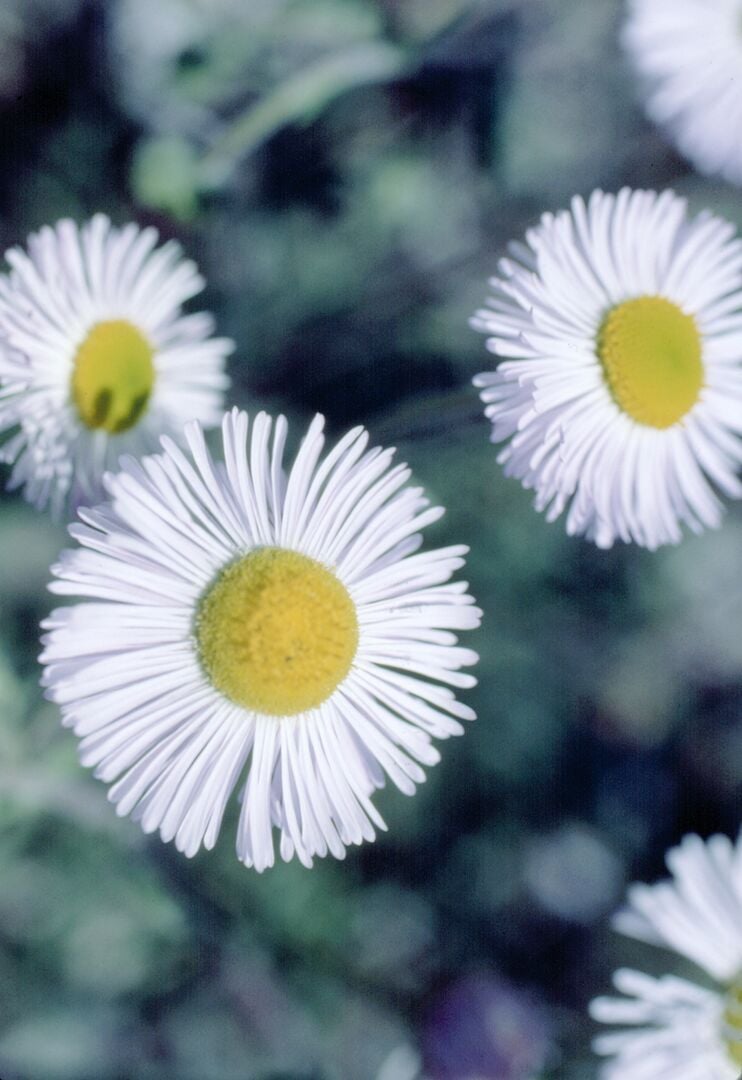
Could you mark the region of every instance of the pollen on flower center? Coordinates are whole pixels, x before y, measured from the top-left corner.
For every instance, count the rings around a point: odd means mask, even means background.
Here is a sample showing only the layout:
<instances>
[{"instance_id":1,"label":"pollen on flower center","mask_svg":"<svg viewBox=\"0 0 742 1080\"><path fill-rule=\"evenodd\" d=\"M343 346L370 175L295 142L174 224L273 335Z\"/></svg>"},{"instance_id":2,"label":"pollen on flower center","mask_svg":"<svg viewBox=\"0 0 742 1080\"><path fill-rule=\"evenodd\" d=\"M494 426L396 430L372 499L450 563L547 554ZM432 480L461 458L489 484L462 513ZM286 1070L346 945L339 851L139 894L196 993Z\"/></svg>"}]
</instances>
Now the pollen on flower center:
<instances>
[{"instance_id":1,"label":"pollen on flower center","mask_svg":"<svg viewBox=\"0 0 742 1080\"><path fill-rule=\"evenodd\" d=\"M124 320L110 320L94 325L78 349L75 357L71 386L72 398L83 423L90 429L103 429L112 434L123 432L131 428L138 422L148 403L154 383L153 351L151 345L135 326Z\"/></svg>"},{"instance_id":2,"label":"pollen on flower center","mask_svg":"<svg viewBox=\"0 0 742 1080\"><path fill-rule=\"evenodd\" d=\"M598 334L598 353L612 396L622 410L639 423L660 429L669 428L683 417L698 400L704 377L701 340L695 320L670 301L660 296L645 296L618 304L605 317Z\"/></svg>"},{"instance_id":3,"label":"pollen on flower center","mask_svg":"<svg viewBox=\"0 0 742 1080\"><path fill-rule=\"evenodd\" d=\"M266 546L253 551L227 567L202 596L196 620L196 635L201 663L213 685L234 702L246 708L275 716L294 715L320 705L330 696L349 671L357 649L359 634L356 608L345 586L322 564L293 550Z\"/></svg>"},{"instance_id":4,"label":"pollen on flower center","mask_svg":"<svg viewBox=\"0 0 742 1080\"><path fill-rule=\"evenodd\" d=\"M723 1038L732 1061L737 1068L742 1068L742 976L730 988L727 994L723 1016Z\"/></svg>"}]
</instances>

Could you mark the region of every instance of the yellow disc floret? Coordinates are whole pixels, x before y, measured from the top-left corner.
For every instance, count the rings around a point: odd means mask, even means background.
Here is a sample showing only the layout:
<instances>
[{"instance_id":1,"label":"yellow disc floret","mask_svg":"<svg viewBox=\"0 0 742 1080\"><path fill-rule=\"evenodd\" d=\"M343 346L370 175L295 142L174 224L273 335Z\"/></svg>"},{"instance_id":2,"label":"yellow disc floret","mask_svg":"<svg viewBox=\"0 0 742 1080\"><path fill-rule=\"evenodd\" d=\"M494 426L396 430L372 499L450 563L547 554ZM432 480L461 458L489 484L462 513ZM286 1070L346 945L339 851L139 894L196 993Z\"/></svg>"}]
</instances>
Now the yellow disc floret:
<instances>
[{"instance_id":1,"label":"yellow disc floret","mask_svg":"<svg viewBox=\"0 0 742 1080\"><path fill-rule=\"evenodd\" d=\"M670 301L660 296L644 296L623 302L609 311L601 326L598 337L598 353L612 396L622 410L639 423L660 429L669 428L683 417L698 400L704 377L701 339L695 320Z\"/></svg>"},{"instance_id":2,"label":"yellow disc floret","mask_svg":"<svg viewBox=\"0 0 742 1080\"><path fill-rule=\"evenodd\" d=\"M742 977L730 987L727 995L723 1017L724 1030L723 1035L731 1060L738 1069L742 1069Z\"/></svg>"},{"instance_id":3,"label":"yellow disc floret","mask_svg":"<svg viewBox=\"0 0 742 1080\"><path fill-rule=\"evenodd\" d=\"M213 686L234 702L248 709L276 716L294 715L321 705L332 693L349 672L358 644L359 633L356 608L346 588L328 568L311 558L291 550L274 547L258 548L228 566L208 588L201 599L196 620L196 635L201 663Z\"/></svg>"},{"instance_id":4,"label":"yellow disc floret","mask_svg":"<svg viewBox=\"0 0 742 1080\"><path fill-rule=\"evenodd\" d=\"M95 324L76 352L71 388L72 398L82 422L90 429L103 429L112 434L123 432L133 427L138 421L146 408L153 388L155 376L152 347L137 328L125 320L111 320Z\"/></svg>"}]
</instances>

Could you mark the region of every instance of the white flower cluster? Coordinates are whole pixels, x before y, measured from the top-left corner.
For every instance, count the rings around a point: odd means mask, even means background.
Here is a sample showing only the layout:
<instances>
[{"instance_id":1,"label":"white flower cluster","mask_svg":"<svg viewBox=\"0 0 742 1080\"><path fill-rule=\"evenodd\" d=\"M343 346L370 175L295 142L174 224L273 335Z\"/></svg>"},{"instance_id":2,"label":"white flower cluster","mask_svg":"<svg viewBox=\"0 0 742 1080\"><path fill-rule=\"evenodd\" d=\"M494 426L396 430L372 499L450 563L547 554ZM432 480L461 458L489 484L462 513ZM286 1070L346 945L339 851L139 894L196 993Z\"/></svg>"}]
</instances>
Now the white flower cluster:
<instances>
[{"instance_id":1,"label":"white flower cluster","mask_svg":"<svg viewBox=\"0 0 742 1080\"><path fill-rule=\"evenodd\" d=\"M473 686L477 654L458 642L482 618L465 582L452 579L464 564L465 546L423 550L421 533L440 516L390 450L374 447L360 426L326 448L323 417L315 417L291 463L286 463L287 421L225 408L226 364L233 342L213 335L212 317L183 310L205 283L174 241L159 246L157 232L96 217L81 227L65 219L7 252L0 288L0 456L11 466L9 486L57 516L77 511L72 547L53 568L52 592L77 601L54 610L43 624L43 686L79 739L81 759L110 787L110 801L189 856L215 845L231 795L240 789L237 857L260 872L281 858L339 857L386 827L372 799L387 779L410 795L440 757L436 742L461 733L474 713L456 694ZM725 499L742 497L742 242L731 224L708 212L692 216L678 195L624 188L614 195L598 191L542 218L499 262L488 301L472 320L499 363L476 379L504 470L534 492L536 509L604 549L619 541L655 549L721 523ZM673 975L657 978L629 969L615 973L616 997L595 999L593 1018L622 1028L596 1040L607 1080L736 1080L742 1067L742 839L687 837L666 856L673 881L633 889L615 927L624 934L674 951L707 974L710 986ZM623 39L646 89L647 110L699 169L742 185L742 0L631 0ZM221 428L216 454L205 443L208 428Z\"/></svg>"},{"instance_id":2,"label":"white flower cluster","mask_svg":"<svg viewBox=\"0 0 742 1080\"><path fill-rule=\"evenodd\" d=\"M423 529L442 515L409 480L410 469L392 462L393 451L372 447L363 428L352 430L324 455L323 417L315 417L292 466L284 466L287 421L224 410L225 362L233 343L214 336L211 316L184 313L183 304L203 288L203 279L173 241L159 247L155 230L113 226L100 214L81 228L65 220L30 237L27 250L8 251L9 274L0 279L0 430L9 433L1 454L13 465L9 482L39 508L78 509L80 522L69 529L79 546L62 554L51 590L82 601L53 611L44 624L43 684L80 740L81 759L107 783L119 814L130 814L190 856L216 842L227 801L244 772L236 850L243 863L261 870L274 863L274 829L283 859L337 856L386 827L370 797L388 778L409 795L440 756L432 741L458 734L475 713L454 694L476 681L465 669L478 655L458 644L457 633L478 626L481 614L463 583L449 580L464 565L465 546L420 551ZM215 461L206 447L203 430L221 423L222 453Z\"/></svg>"}]
</instances>

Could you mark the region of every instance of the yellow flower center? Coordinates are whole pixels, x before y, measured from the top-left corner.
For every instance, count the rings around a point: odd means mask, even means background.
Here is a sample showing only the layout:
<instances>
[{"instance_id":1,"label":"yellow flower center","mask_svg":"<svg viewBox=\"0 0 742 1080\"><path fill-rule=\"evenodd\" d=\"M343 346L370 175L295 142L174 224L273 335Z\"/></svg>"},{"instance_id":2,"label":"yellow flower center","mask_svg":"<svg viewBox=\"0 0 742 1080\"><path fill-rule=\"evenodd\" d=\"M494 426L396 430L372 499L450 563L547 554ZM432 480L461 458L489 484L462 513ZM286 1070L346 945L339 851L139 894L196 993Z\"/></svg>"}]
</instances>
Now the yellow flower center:
<instances>
[{"instance_id":1,"label":"yellow flower center","mask_svg":"<svg viewBox=\"0 0 742 1080\"><path fill-rule=\"evenodd\" d=\"M90 429L103 429L112 434L123 432L131 428L138 422L148 403L154 383L153 348L136 327L124 320L112 320L95 324L76 352L71 386L72 398L83 423Z\"/></svg>"},{"instance_id":2,"label":"yellow flower center","mask_svg":"<svg viewBox=\"0 0 742 1080\"><path fill-rule=\"evenodd\" d=\"M602 324L598 336L598 354L613 398L624 412L639 423L660 429L669 428L683 417L698 400L704 377L701 338L694 318L663 297L645 296L623 302L609 311Z\"/></svg>"},{"instance_id":3,"label":"yellow flower center","mask_svg":"<svg viewBox=\"0 0 742 1080\"><path fill-rule=\"evenodd\" d=\"M731 1060L737 1068L742 1069L742 976L730 988L727 994L723 1019L723 1037Z\"/></svg>"},{"instance_id":4,"label":"yellow flower center","mask_svg":"<svg viewBox=\"0 0 742 1080\"><path fill-rule=\"evenodd\" d=\"M315 560L291 550L265 546L246 555L224 569L202 596L196 619L196 633L201 663L214 687L240 706L274 716L294 715L318 706L328 698L348 673L357 649L359 636L356 608L346 588L332 572Z\"/></svg>"}]
</instances>

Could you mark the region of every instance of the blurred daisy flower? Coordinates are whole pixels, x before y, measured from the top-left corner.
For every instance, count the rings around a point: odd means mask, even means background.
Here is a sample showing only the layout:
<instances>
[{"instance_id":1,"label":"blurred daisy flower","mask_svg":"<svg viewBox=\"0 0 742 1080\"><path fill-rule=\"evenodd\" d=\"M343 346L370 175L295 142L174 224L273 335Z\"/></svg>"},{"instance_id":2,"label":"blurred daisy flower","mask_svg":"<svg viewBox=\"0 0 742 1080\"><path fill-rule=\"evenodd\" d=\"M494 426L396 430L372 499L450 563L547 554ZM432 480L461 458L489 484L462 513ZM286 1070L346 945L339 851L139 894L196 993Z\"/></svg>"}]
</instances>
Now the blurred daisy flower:
<instances>
[{"instance_id":1,"label":"blurred daisy flower","mask_svg":"<svg viewBox=\"0 0 742 1080\"><path fill-rule=\"evenodd\" d=\"M569 211L546 215L500 263L489 305L477 313L472 325L489 335L488 348L505 362L475 379L493 426L492 441L506 443L498 458L508 473L536 492L536 505L552 522L567 508L567 533L583 534L605 548L618 539L653 548L682 539L681 522L696 532L720 524L723 508L715 490L736 498L742 494L737 472L742 456L742 248L732 225L706 212L690 220L685 201L671 193L623 190L617 195L594 192L587 204L576 196Z\"/></svg>"},{"instance_id":2,"label":"blurred daisy flower","mask_svg":"<svg viewBox=\"0 0 742 1080\"><path fill-rule=\"evenodd\" d=\"M630 0L628 17L623 34L625 47L646 88L646 109L650 117L665 130L681 152L703 173L720 175L732 183L742 184L742 144L738 136L742 125L742 86L739 79L739 70L742 63L742 3L738 0Z\"/></svg>"},{"instance_id":3,"label":"blurred daisy flower","mask_svg":"<svg viewBox=\"0 0 742 1080\"><path fill-rule=\"evenodd\" d=\"M143 460L123 459L121 473L106 478L111 502L79 513L83 523L70 528L82 547L63 553L51 591L87 600L55 611L45 623L44 680L49 697L62 706L64 723L81 737L81 758L107 784L119 815L133 813L147 833L156 830L189 856L214 845L229 796L249 759L237 837L239 860L262 871L274 862L273 826L280 831L280 854L311 866L313 856L344 856L346 846L372 840L384 823L370 799L387 774L406 795L425 779L422 767L440 760L431 739L459 734L473 711L457 701L452 688L471 687L476 679L459 669L476 663L476 653L457 645L456 632L477 627L481 616L463 582L449 583L468 549L458 546L419 553L420 530L442 516L408 480L407 466L391 466L392 450L367 449L368 433L356 427L323 457L323 419L315 417L287 474L282 466L288 424L259 413L250 426L247 414L234 410L222 419L224 464L213 462L197 422L186 426L188 454L164 437L164 453Z\"/></svg>"},{"instance_id":4,"label":"blurred daisy flower","mask_svg":"<svg viewBox=\"0 0 742 1080\"><path fill-rule=\"evenodd\" d=\"M186 420L196 418L209 427L220 422L227 379L223 366L234 345L226 339L212 337L213 319L205 313L183 315L182 304L202 290L204 283L193 262L182 258L180 246L172 241L156 248L158 232L131 224L116 229L104 215L98 215L81 228L67 219L30 236L27 252L15 247L5 254L11 273L0 277L0 431L14 431L0 453L3 460L13 464L10 488L23 487L26 498L40 509L49 505L56 516L68 505L100 499L102 473L116 465L120 453L139 453L156 448L160 433L181 433Z\"/></svg>"},{"instance_id":5,"label":"blurred daisy flower","mask_svg":"<svg viewBox=\"0 0 742 1080\"><path fill-rule=\"evenodd\" d=\"M602 1077L613 1080L737 1080L742 1068L742 837L735 846L726 836L714 836L706 842L691 834L667 854L667 864L674 880L652 886L634 885L630 890L628 907L617 916L614 927L624 934L676 952L709 974L713 988L673 975L657 978L632 970L619 970L614 977L615 987L624 997L595 999L590 1006L594 1019L627 1029L597 1038L595 1051L613 1059L602 1068Z\"/></svg>"}]
</instances>

